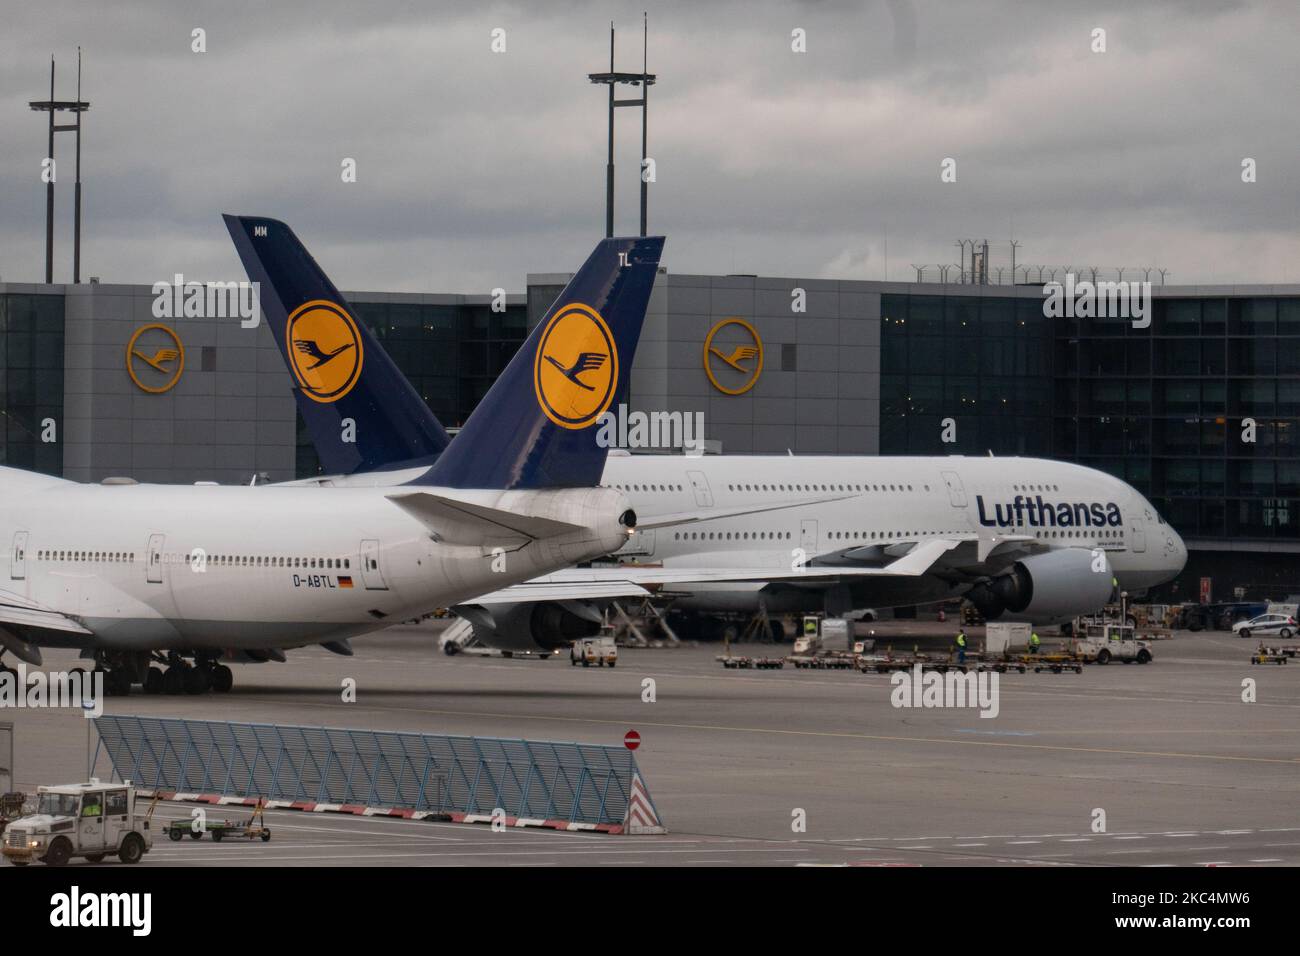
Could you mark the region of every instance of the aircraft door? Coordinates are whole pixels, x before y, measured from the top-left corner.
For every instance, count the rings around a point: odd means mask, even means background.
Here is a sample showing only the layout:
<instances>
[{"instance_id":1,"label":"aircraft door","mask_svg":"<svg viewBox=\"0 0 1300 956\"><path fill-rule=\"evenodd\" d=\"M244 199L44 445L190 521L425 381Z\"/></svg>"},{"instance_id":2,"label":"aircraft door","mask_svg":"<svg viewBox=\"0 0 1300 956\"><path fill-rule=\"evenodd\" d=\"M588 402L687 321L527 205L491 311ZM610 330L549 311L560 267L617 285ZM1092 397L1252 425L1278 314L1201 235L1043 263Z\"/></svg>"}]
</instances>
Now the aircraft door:
<instances>
[{"instance_id":1,"label":"aircraft door","mask_svg":"<svg viewBox=\"0 0 1300 956\"><path fill-rule=\"evenodd\" d=\"M943 471L941 474L949 492L950 502L953 507L964 508L967 504L966 494L962 480L959 474L953 471Z\"/></svg>"},{"instance_id":2,"label":"aircraft door","mask_svg":"<svg viewBox=\"0 0 1300 956\"><path fill-rule=\"evenodd\" d=\"M163 550L165 542L165 534L154 534L149 536L146 559L147 563L147 583L163 584Z\"/></svg>"},{"instance_id":3,"label":"aircraft door","mask_svg":"<svg viewBox=\"0 0 1300 956\"><path fill-rule=\"evenodd\" d=\"M806 519L801 521L800 548L810 560L817 552L818 542L817 538L818 524L817 520Z\"/></svg>"},{"instance_id":4,"label":"aircraft door","mask_svg":"<svg viewBox=\"0 0 1300 956\"><path fill-rule=\"evenodd\" d=\"M11 580L21 580L25 579L26 563L26 552L28 544L29 532L21 531L15 533L13 541L10 570Z\"/></svg>"},{"instance_id":5,"label":"aircraft door","mask_svg":"<svg viewBox=\"0 0 1300 956\"><path fill-rule=\"evenodd\" d=\"M79 814L77 840L78 848L91 850L104 848L104 818L103 795L98 793L87 793L82 798Z\"/></svg>"},{"instance_id":6,"label":"aircraft door","mask_svg":"<svg viewBox=\"0 0 1300 956\"><path fill-rule=\"evenodd\" d=\"M387 585L382 573L382 569L380 565L380 544L378 540L368 539L361 542L361 553L362 577L366 590L387 590Z\"/></svg>"},{"instance_id":7,"label":"aircraft door","mask_svg":"<svg viewBox=\"0 0 1300 956\"><path fill-rule=\"evenodd\" d=\"M714 502L710 487L704 473L699 471L688 471L687 475L695 495L697 507L712 507Z\"/></svg>"},{"instance_id":8,"label":"aircraft door","mask_svg":"<svg viewBox=\"0 0 1300 956\"><path fill-rule=\"evenodd\" d=\"M1135 553L1144 553L1146 550L1146 542L1144 525L1140 519L1134 519L1131 524L1130 537L1131 550Z\"/></svg>"}]
</instances>

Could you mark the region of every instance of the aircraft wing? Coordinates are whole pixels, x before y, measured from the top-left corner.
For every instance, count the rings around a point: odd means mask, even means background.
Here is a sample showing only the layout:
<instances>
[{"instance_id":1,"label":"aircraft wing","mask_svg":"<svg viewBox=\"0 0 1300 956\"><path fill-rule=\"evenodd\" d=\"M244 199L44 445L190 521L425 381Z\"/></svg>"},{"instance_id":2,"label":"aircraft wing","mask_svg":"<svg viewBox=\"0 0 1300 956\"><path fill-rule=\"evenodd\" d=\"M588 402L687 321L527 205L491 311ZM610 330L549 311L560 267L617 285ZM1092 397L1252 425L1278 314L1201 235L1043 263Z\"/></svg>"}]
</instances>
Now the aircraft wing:
<instances>
[{"instance_id":1,"label":"aircraft wing","mask_svg":"<svg viewBox=\"0 0 1300 956\"><path fill-rule=\"evenodd\" d=\"M858 577L922 576L948 551L960 543L949 539L935 539L913 548L908 554L882 567L825 566L807 565L796 568L747 567L739 568L666 567L635 565L568 569L493 592L461 603L482 604L524 603L542 600L584 600L648 595L656 588L732 582L741 583L826 583Z\"/></svg>"},{"instance_id":2,"label":"aircraft wing","mask_svg":"<svg viewBox=\"0 0 1300 956\"><path fill-rule=\"evenodd\" d=\"M1023 555L1036 553L1046 549L1046 545L1032 535L1018 534L983 535L971 533L948 536L944 538L858 546L818 556L818 563L828 566L840 563L849 568L855 562L876 562L889 558L912 559L913 563L923 561L932 554L935 559L931 564L934 570L958 570L964 573L981 574L996 571ZM932 547L943 542L943 547L937 550Z\"/></svg>"},{"instance_id":3,"label":"aircraft wing","mask_svg":"<svg viewBox=\"0 0 1300 956\"><path fill-rule=\"evenodd\" d=\"M12 592L0 590L0 627L7 624L22 627L52 630L91 636L93 632L64 614L39 604Z\"/></svg>"}]
</instances>

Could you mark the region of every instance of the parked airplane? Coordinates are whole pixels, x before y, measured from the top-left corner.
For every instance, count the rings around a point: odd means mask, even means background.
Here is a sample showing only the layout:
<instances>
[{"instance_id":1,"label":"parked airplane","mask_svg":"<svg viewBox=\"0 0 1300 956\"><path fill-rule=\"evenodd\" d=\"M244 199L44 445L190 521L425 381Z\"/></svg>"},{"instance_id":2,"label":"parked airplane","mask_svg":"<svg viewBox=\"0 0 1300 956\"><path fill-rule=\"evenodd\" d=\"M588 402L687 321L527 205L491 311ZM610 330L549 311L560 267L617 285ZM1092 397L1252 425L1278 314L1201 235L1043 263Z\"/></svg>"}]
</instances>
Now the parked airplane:
<instances>
[{"instance_id":1,"label":"parked airplane","mask_svg":"<svg viewBox=\"0 0 1300 956\"><path fill-rule=\"evenodd\" d=\"M92 486L0 467L0 540L13 542L0 567L0 647L39 665L41 647L72 647L94 656L115 695L140 682L149 690L229 690L234 677L220 660L273 658L285 648L318 643L347 654L347 638L619 549L636 524L625 493L598 486L607 452L595 441L595 422L632 362L664 241L661 237L603 239L476 409L453 449L407 474L400 484L351 488L160 486L119 479ZM256 248L269 275L262 302L288 318L281 333L306 360L295 368L300 388L322 404L331 402L372 413L401 411L403 397L370 391L358 373L386 362L381 353L364 356L359 324L341 303L311 297L311 274L288 227L273 219L243 217L227 219L239 243ZM549 357L568 365L586 353L604 357L582 377L604 391L595 401L570 381L548 377ZM405 451L418 455L446 434L419 419L393 427Z\"/></svg>"},{"instance_id":2,"label":"parked airplane","mask_svg":"<svg viewBox=\"0 0 1300 956\"><path fill-rule=\"evenodd\" d=\"M1039 459L636 455L615 452L606 461L602 484L627 494L640 518L639 530L616 556L632 566L573 569L486 594L455 607L483 644L513 651L552 649L597 629L605 602L666 586L678 595L672 606L690 630L704 626L711 611L842 614L854 608L903 606L969 597L986 616L1049 623L1096 610L1110 598L1115 581L1125 590L1140 591L1176 577L1187 557L1182 540L1141 494L1118 478L1081 466ZM358 378L368 395L393 396L386 409L356 401L320 402L304 387L294 351L273 315L271 327L299 386L296 394L327 476L294 483L329 487L382 486L407 482L450 441L436 419L363 326L356 331L367 358ZM544 373L566 378L584 394L602 372L599 363L576 353ZM309 295L348 306L305 248L295 254L312 277ZM275 287L260 251L231 228L250 279Z\"/></svg>"}]
</instances>

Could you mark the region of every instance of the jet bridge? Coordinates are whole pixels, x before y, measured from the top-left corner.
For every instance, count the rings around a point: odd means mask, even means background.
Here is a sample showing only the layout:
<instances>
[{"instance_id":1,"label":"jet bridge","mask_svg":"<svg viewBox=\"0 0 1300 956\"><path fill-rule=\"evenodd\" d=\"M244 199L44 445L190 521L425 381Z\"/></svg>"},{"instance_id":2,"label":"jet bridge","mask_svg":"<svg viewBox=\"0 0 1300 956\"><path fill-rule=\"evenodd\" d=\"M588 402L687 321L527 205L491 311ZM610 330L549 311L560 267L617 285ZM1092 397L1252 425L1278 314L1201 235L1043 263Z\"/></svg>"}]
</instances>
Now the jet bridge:
<instances>
[{"instance_id":1,"label":"jet bridge","mask_svg":"<svg viewBox=\"0 0 1300 956\"><path fill-rule=\"evenodd\" d=\"M97 767L101 749L109 757L116 779L129 780L168 799L252 805L263 799L267 807L391 816L618 833L664 833L632 752L622 746L352 729L221 722L105 714L95 720L100 739L92 764Z\"/></svg>"}]
</instances>

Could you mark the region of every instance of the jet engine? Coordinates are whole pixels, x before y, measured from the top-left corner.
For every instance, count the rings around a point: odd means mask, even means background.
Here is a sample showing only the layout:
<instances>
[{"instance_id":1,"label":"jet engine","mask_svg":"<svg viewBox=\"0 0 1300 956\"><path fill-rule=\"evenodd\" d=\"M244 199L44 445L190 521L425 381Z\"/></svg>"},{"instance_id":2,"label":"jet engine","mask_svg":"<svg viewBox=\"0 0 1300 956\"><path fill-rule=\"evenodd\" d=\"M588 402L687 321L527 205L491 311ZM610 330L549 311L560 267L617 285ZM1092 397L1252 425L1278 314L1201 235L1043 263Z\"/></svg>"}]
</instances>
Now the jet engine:
<instances>
[{"instance_id":1,"label":"jet engine","mask_svg":"<svg viewBox=\"0 0 1300 956\"><path fill-rule=\"evenodd\" d=\"M546 652L568 647L576 639L593 636L599 632L602 620L601 612L586 602L571 601L459 606L453 610L471 625L475 639L485 646L512 652Z\"/></svg>"},{"instance_id":2,"label":"jet engine","mask_svg":"<svg viewBox=\"0 0 1300 956\"><path fill-rule=\"evenodd\" d=\"M1051 551L1017 560L1007 571L973 587L966 595L986 619L1021 620L1043 624L1099 611L1112 597L1112 570L1104 553L1080 548L1070 548Z\"/></svg>"}]
</instances>

